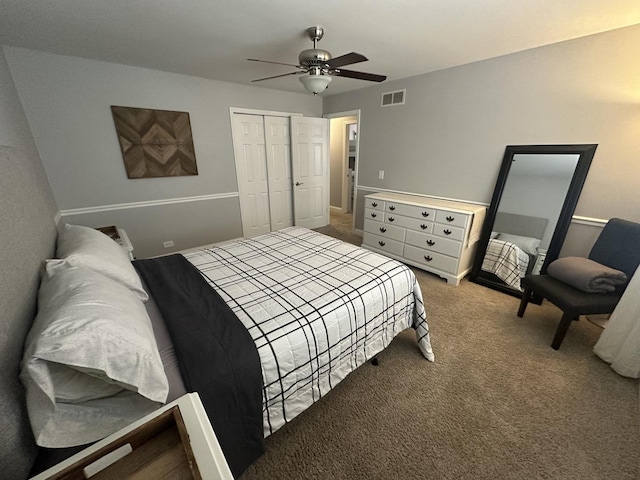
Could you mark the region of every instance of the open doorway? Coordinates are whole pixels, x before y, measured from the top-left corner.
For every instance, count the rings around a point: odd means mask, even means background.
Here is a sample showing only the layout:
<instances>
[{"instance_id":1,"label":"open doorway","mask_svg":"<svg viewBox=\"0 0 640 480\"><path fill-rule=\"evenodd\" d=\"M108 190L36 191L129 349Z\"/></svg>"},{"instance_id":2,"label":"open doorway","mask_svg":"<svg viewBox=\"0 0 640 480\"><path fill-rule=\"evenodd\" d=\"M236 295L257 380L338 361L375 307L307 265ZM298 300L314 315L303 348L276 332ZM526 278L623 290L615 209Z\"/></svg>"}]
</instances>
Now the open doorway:
<instances>
[{"instance_id":1,"label":"open doorway","mask_svg":"<svg viewBox=\"0 0 640 480\"><path fill-rule=\"evenodd\" d=\"M330 167L330 193L329 198L331 222L338 222L344 226L348 223L352 232L354 227L354 214L357 191L357 173L359 157L359 110L323 115L330 120L330 136L329 145Z\"/></svg>"}]
</instances>

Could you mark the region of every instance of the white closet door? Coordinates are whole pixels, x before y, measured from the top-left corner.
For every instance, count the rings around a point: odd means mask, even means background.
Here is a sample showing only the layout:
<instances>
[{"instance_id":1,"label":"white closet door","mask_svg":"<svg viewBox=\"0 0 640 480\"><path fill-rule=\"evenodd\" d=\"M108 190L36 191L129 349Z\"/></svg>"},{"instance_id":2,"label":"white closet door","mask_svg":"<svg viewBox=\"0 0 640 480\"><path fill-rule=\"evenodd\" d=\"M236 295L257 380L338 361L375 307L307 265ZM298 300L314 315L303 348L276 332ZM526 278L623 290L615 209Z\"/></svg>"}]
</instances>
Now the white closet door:
<instances>
[{"instance_id":1,"label":"white closet door","mask_svg":"<svg viewBox=\"0 0 640 480\"><path fill-rule=\"evenodd\" d=\"M269 192L265 143L264 120L262 115L233 114L233 136L234 150L244 237L251 237L271 231Z\"/></svg>"},{"instance_id":2,"label":"white closet door","mask_svg":"<svg viewBox=\"0 0 640 480\"><path fill-rule=\"evenodd\" d=\"M291 153L290 122L288 117L278 117L264 116L265 128L266 154L267 163L269 200L270 209L271 230L275 231L293 225L293 209L291 163Z\"/></svg>"},{"instance_id":3,"label":"white closet door","mask_svg":"<svg viewBox=\"0 0 640 480\"><path fill-rule=\"evenodd\" d=\"M317 228L329 224L329 157L328 153L329 137L329 120L322 118L300 117L291 117L292 161L294 204L294 217L295 225L310 228Z\"/></svg>"}]
</instances>

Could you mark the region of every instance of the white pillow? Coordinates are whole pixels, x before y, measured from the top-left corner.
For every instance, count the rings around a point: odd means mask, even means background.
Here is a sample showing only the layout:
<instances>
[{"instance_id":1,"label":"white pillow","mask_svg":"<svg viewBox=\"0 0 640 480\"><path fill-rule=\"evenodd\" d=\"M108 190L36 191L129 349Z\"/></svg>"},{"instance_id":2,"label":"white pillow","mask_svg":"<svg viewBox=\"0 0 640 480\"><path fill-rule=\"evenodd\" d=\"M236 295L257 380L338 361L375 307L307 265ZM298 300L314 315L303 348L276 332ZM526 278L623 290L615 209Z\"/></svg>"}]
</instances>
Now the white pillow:
<instances>
[{"instance_id":1,"label":"white pillow","mask_svg":"<svg viewBox=\"0 0 640 480\"><path fill-rule=\"evenodd\" d=\"M168 392L168 384L150 321L143 303L134 293L122 284L91 270L72 266L63 260L48 260L38 296L39 310L26 342L20 377L26 388L29 417L37 444L46 447L65 447L90 443L105 437L156 409L165 402Z\"/></svg>"},{"instance_id":2,"label":"white pillow","mask_svg":"<svg viewBox=\"0 0 640 480\"><path fill-rule=\"evenodd\" d=\"M122 283L132 290L144 301L148 301L148 294L143 288L139 277L128 256L122 248L108 236L99 231L89 227L67 224L59 236L57 243L57 257L66 260L74 266L80 266L92 269Z\"/></svg>"},{"instance_id":3,"label":"white pillow","mask_svg":"<svg viewBox=\"0 0 640 480\"><path fill-rule=\"evenodd\" d=\"M526 253L534 256L537 252L538 248L540 244L540 239L535 239L537 238L516 235L504 233L500 233L498 239L502 241L512 243L516 245Z\"/></svg>"}]
</instances>

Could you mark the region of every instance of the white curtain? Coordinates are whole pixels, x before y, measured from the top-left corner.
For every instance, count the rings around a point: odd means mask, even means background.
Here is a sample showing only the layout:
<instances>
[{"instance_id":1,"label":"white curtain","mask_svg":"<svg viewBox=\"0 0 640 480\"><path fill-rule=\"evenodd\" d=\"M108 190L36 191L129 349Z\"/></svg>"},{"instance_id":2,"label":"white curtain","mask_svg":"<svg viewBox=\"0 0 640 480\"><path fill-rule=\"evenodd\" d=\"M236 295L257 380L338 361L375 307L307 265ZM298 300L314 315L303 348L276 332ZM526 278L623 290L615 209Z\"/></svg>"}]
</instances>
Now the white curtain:
<instances>
[{"instance_id":1,"label":"white curtain","mask_svg":"<svg viewBox=\"0 0 640 480\"><path fill-rule=\"evenodd\" d=\"M640 378L640 267L631 279L627 288L611 316L607 325L594 348L594 353L610 364L613 369L621 375L634 378Z\"/></svg>"}]
</instances>

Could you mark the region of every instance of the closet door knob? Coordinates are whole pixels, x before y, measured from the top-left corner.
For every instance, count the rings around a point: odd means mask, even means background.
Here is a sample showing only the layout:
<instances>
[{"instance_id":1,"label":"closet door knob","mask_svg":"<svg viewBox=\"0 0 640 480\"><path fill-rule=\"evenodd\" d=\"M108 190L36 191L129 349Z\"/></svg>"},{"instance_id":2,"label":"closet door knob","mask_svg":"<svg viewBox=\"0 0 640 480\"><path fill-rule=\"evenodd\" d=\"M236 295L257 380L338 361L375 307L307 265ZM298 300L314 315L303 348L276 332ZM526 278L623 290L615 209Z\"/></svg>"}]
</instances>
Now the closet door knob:
<instances>
[{"instance_id":1,"label":"closet door knob","mask_svg":"<svg viewBox=\"0 0 640 480\"><path fill-rule=\"evenodd\" d=\"M447 229L446 229L442 232L446 235L449 235L453 232L451 231Z\"/></svg>"},{"instance_id":2,"label":"closet door knob","mask_svg":"<svg viewBox=\"0 0 640 480\"><path fill-rule=\"evenodd\" d=\"M378 242L380 246L385 246L385 242L384 241L380 241Z\"/></svg>"},{"instance_id":3,"label":"closet door knob","mask_svg":"<svg viewBox=\"0 0 640 480\"><path fill-rule=\"evenodd\" d=\"M426 243L430 246L431 246L435 245L435 241L431 240L427 240Z\"/></svg>"},{"instance_id":4,"label":"closet door knob","mask_svg":"<svg viewBox=\"0 0 640 480\"><path fill-rule=\"evenodd\" d=\"M447 216L446 219L449 223L450 222L454 221L454 217L450 216Z\"/></svg>"},{"instance_id":5,"label":"closet door knob","mask_svg":"<svg viewBox=\"0 0 640 480\"><path fill-rule=\"evenodd\" d=\"M386 232L386 228L382 227L379 228L380 232L384 233Z\"/></svg>"},{"instance_id":6,"label":"closet door knob","mask_svg":"<svg viewBox=\"0 0 640 480\"><path fill-rule=\"evenodd\" d=\"M297 182L296 181L295 186L299 186L304 184L301 182Z\"/></svg>"},{"instance_id":7,"label":"closet door knob","mask_svg":"<svg viewBox=\"0 0 640 480\"><path fill-rule=\"evenodd\" d=\"M425 218L429 216L429 212L425 212L427 211L423 212L422 211L422 216L425 217Z\"/></svg>"}]
</instances>

